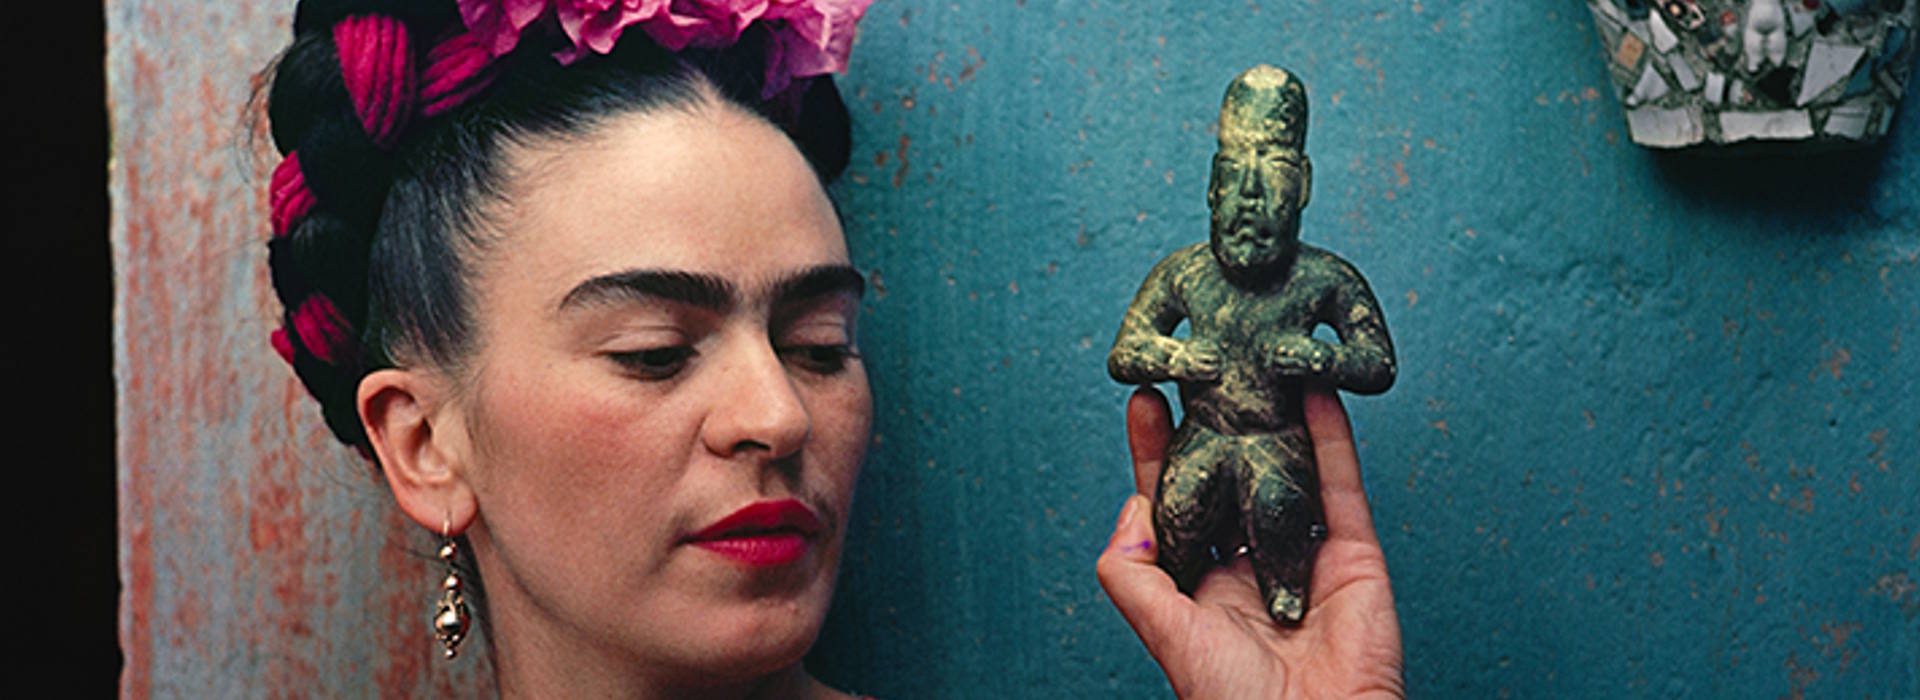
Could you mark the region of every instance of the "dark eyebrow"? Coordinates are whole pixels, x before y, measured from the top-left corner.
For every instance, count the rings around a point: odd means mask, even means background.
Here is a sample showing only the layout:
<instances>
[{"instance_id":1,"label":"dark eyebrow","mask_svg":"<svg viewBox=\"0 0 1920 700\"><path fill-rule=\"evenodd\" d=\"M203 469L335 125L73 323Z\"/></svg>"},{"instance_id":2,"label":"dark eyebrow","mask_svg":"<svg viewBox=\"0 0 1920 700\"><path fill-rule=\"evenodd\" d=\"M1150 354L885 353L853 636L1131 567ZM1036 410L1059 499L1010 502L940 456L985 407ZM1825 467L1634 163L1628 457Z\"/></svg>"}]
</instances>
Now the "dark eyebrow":
<instances>
[{"instance_id":1,"label":"dark eyebrow","mask_svg":"<svg viewBox=\"0 0 1920 700\"><path fill-rule=\"evenodd\" d=\"M735 304L736 290L730 282L717 276L683 271L661 270L630 270L591 278L574 287L561 301L558 308L563 311L574 306L591 305L622 300L638 301L660 299L708 309L724 313Z\"/></svg>"},{"instance_id":2,"label":"dark eyebrow","mask_svg":"<svg viewBox=\"0 0 1920 700\"><path fill-rule=\"evenodd\" d=\"M768 286L768 297L774 307L836 294L847 294L857 299L864 294L864 277L852 266L839 264L827 264L804 269L781 277Z\"/></svg>"}]
</instances>

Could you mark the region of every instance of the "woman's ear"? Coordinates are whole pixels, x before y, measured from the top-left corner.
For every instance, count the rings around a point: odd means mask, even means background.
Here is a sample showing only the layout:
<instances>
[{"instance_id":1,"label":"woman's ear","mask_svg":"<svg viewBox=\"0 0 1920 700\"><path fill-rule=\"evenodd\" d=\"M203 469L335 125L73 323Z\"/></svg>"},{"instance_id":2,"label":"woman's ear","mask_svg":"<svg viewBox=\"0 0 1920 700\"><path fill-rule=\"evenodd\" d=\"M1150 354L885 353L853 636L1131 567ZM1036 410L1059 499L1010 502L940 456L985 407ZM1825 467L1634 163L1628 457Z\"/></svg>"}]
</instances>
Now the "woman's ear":
<instances>
[{"instance_id":1,"label":"woman's ear","mask_svg":"<svg viewBox=\"0 0 1920 700\"><path fill-rule=\"evenodd\" d=\"M443 377L418 370L384 369L370 373L359 382L357 407L363 426L398 505L412 520L438 534L456 535L464 531L477 515L477 503L465 472L471 442L457 410L448 403L452 394Z\"/></svg>"}]
</instances>

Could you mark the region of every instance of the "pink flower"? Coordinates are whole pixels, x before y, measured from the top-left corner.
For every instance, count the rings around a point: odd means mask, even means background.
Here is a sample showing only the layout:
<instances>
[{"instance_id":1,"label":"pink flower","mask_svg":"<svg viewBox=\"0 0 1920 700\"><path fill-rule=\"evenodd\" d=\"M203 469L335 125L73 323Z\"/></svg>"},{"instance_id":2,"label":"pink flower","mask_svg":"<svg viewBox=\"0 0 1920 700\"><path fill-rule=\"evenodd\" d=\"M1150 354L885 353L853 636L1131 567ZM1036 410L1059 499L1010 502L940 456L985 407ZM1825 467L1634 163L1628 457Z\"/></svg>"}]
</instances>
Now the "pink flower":
<instances>
[{"instance_id":1,"label":"pink flower","mask_svg":"<svg viewBox=\"0 0 1920 700\"><path fill-rule=\"evenodd\" d=\"M507 54L516 46L522 32L539 18L547 8L548 0L458 0L458 6L463 20L470 32L489 48L493 56L498 57Z\"/></svg>"},{"instance_id":2,"label":"pink flower","mask_svg":"<svg viewBox=\"0 0 1920 700\"><path fill-rule=\"evenodd\" d=\"M772 37L762 98L770 98L785 90L793 79L845 71L856 25L873 0L457 0L461 15L470 32L497 57L512 51L521 36L550 11L572 45L554 54L561 63L569 64L587 53L609 54L626 28L638 24L657 43L672 52L689 48L718 48L733 45L753 22L766 22Z\"/></svg>"},{"instance_id":3,"label":"pink flower","mask_svg":"<svg viewBox=\"0 0 1920 700\"><path fill-rule=\"evenodd\" d=\"M786 89L791 79L840 72L846 69L857 24L872 0L774 0L765 15L767 21L785 20L785 26L775 30L773 44L769 47L768 66L762 98L768 98Z\"/></svg>"},{"instance_id":4,"label":"pink flower","mask_svg":"<svg viewBox=\"0 0 1920 700\"><path fill-rule=\"evenodd\" d=\"M610 53L626 27L652 18L665 12L670 0L558 0L556 9L560 26L574 46L555 55L562 64L569 64L588 51L605 55Z\"/></svg>"},{"instance_id":5,"label":"pink flower","mask_svg":"<svg viewBox=\"0 0 1920 700\"><path fill-rule=\"evenodd\" d=\"M690 46L702 48L716 48L730 45L737 41L742 31L765 12L770 0L671 0L666 11L646 22L644 28L657 43L671 51L678 51Z\"/></svg>"}]
</instances>

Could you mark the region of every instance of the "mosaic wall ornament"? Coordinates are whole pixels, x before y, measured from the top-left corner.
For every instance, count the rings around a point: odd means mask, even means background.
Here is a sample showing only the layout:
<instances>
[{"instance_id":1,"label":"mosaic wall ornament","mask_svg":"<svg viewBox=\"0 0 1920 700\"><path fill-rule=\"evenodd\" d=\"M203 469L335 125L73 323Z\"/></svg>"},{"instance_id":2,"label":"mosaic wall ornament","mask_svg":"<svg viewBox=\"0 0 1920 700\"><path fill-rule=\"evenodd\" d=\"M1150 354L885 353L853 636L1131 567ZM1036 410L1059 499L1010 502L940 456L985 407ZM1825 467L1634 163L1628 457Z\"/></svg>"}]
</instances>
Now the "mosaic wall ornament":
<instances>
[{"instance_id":1,"label":"mosaic wall ornament","mask_svg":"<svg viewBox=\"0 0 1920 700\"><path fill-rule=\"evenodd\" d=\"M1819 149L1858 146L1877 142L1888 132L1915 66L1916 27L1920 27L1920 0L1587 0L1603 45L1610 74L1625 110L1631 139L1640 145L1662 148L1778 142Z\"/></svg>"}]
</instances>

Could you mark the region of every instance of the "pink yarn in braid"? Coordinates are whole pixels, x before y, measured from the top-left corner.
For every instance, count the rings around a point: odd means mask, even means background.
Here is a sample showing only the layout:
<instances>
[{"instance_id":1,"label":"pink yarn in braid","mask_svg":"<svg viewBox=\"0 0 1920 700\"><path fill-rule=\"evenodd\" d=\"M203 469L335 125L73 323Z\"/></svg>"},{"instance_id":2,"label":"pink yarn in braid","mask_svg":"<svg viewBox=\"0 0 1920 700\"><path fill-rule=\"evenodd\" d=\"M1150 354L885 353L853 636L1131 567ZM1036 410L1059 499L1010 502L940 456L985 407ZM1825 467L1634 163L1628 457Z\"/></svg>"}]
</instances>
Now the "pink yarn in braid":
<instances>
[{"instance_id":1,"label":"pink yarn in braid","mask_svg":"<svg viewBox=\"0 0 1920 700\"><path fill-rule=\"evenodd\" d=\"M411 56L404 27L399 21L377 16L349 17L335 26L336 44L341 55L343 80L365 129L378 145L389 148L404 126L415 98ZM492 56L483 43L466 31L438 43L429 53L418 95L424 117L434 117L459 106L492 83ZM313 209L317 200L305 182L296 151L291 153L274 169L270 190L270 220L274 236L284 235Z\"/></svg>"},{"instance_id":2,"label":"pink yarn in braid","mask_svg":"<svg viewBox=\"0 0 1920 700\"><path fill-rule=\"evenodd\" d=\"M401 20L385 15L358 15L339 20L333 27L335 45L340 61L343 81L357 116L370 139L380 148L390 148L403 130L414 109L417 77L407 28Z\"/></svg>"},{"instance_id":3,"label":"pink yarn in braid","mask_svg":"<svg viewBox=\"0 0 1920 700\"><path fill-rule=\"evenodd\" d=\"M316 198L306 184L298 160L298 152L290 152L273 171L270 186L270 219L273 235L277 237L286 234L296 222L310 213L316 203Z\"/></svg>"},{"instance_id":4,"label":"pink yarn in braid","mask_svg":"<svg viewBox=\"0 0 1920 700\"><path fill-rule=\"evenodd\" d=\"M493 55L484 42L470 32L463 31L438 43L429 51L421 78L420 93L422 117L430 118L457 107L491 84L494 75L487 69L492 65Z\"/></svg>"},{"instance_id":5,"label":"pink yarn in braid","mask_svg":"<svg viewBox=\"0 0 1920 700\"><path fill-rule=\"evenodd\" d=\"M353 352L353 340L351 336L349 323L334 303L323 294L315 293L308 298L293 315L292 328L307 351L325 363L335 364Z\"/></svg>"},{"instance_id":6,"label":"pink yarn in braid","mask_svg":"<svg viewBox=\"0 0 1920 700\"><path fill-rule=\"evenodd\" d=\"M490 85L494 76L489 70L494 58L486 46L470 33L460 32L438 43L429 51L424 75L416 74L408 30L402 21L379 14L348 17L333 25L333 33L343 80L356 115L370 139L380 148L392 148L418 106L424 118L436 116L459 106ZM339 309L326 295L315 293L293 313L288 327L272 331L269 340L277 355L291 365L296 351L288 330L310 354L328 364L337 364L356 351L350 325ZM318 201L306 182L297 151L289 153L273 171L269 191L271 228L276 237L284 235L313 210Z\"/></svg>"},{"instance_id":7,"label":"pink yarn in braid","mask_svg":"<svg viewBox=\"0 0 1920 700\"><path fill-rule=\"evenodd\" d=\"M294 361L294 348L284 328L272 331L269 338L271 346L279 357L288 364L292 365Z\"/></svg>"}]
</instances>

